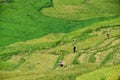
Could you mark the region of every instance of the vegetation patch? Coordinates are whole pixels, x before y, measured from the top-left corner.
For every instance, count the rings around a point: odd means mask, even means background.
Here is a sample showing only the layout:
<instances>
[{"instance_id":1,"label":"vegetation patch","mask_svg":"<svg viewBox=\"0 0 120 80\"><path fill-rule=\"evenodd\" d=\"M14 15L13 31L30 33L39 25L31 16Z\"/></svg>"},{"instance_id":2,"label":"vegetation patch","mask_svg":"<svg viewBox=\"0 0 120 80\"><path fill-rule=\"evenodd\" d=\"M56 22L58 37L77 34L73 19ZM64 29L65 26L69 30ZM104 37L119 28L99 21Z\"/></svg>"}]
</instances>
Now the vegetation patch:
<instances>
[{"instance_id":1,"label":"vegetation patch","mask_svg":"<svg viewBox=\"0 0 120 80\"><path fill-rule=\"evenodd\" d=\"M78 58L80 57L81 53L77 53L77 55L75 56L73 61L72 64L79 64Z\"/></svg>"},{"instance_id":2,"label":"vegetation patch","mask_svg":"<svg viewBox=\"0 0 120 80\"><path fill-rule=\"evenodd\" d=\"M59 56L56 61L53 67L53 69L56 69L59 65L60 61L62 61L64 57L65 54L63 53L60 55Z\"/></svg>"},{"instance_id":3,"label":"vegetation patch","mask_svg":"<svg viewBox=\"0 0 120 80\"><path fill-rule=\"evenodd\" d=\"M118 80L119 78L118 74L119 76L119 70L120 66L114 66L116 67L105 68L94 71L87 74L83 75L79 77L77 77L77 80L97 80L95 79L106 80L108 79L113 80ZM111 77L112 75L111 79L109 78L111 74ZM113 76L114 78L112 78ZM115 77L115 76L116 76L117 77Z\"/></svg>"}]
</instances>

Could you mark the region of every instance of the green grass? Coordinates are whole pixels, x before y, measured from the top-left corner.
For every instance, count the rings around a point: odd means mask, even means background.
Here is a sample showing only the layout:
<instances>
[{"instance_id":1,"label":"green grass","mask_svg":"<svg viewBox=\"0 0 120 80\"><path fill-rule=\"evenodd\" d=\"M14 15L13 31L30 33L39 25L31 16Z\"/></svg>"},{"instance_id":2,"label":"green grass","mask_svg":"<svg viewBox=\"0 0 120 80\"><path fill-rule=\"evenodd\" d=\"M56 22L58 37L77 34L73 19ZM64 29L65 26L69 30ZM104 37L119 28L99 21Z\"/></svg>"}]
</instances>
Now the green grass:
<instances>
[{"instance_id":1,"label":"green grass","mask_svg":"<svg viewBox=\"0 0 120 80\"><path fill-rule=\"evenodd\" d=\"M92 80L119 80L118 75L120 66L118 62L120 62L119 55L119 47L120 31L119 0L102 0L98 2L98 0L60 0L62 1L56 0L14 0L11 2L7 2L5 1L1 3L1 0L0 1L0 11L1 9L0 16L0 79L3 80L61 80L75 80L77 76L78 79L87 80L91 79ZM77 49L77 53L73 55L73 47L76 43ZM65 67L59 67L59 63L61 60L65 62ZM110 34L110 39L107 39L106 35L107 31L111 31ZM116 66L109 68L103 68L107 66ZM65 12L60 13L62 8ZM47 14L52 12L54 14ZM97 55L99 53L103 53L102 54Z\"/></svg>"},{"instance_id":2,"label":"green grass","mask_svg":"<svg viewBox=\"0 0 120 80\"><path fill-rule=\"evenodd\" d=\"M17 80L21 79L25 79L48 80L55 80L53 79L62 80L60 79L67 80L75 80L76 77L83 74L84 76L84 74L99 68L102 68L102 64L100 67L99 64L93 63L83 63L85 64L80 63L78 59L80 56L79 54L75 56L73 60L70 65L63 67L65 68L58 67L58 63L66 57L65 56L73 53L71 49L72 49L73 45L73 39L77 39L78 41L76 42L79 50L78 49L78 53L83 54L85 54L80 51L83 50L88 54L89 54L89 49L90 51L93 47L94 49L99 48L99 45L103 43L106 39L102 36L106 33L102 34L102 33L105 30L111 28L115 28L113 27L118 26L116 30L112 29L111 38L116 38L112 41L119 39L119 37L118 37L120 34L118 33L119 31L119 19L115 19L115 20L106 21L94 24L94 25L87 27L83 28L79 30L74 31L67 34L62 34L61 37L58 37L58 34L45 36L39 39L35 39L20 43L13 44L7 47L2 50L2 53L6 53L14 51L16 49L21 51L17 53L18 54L13 56L22 55L20 56L24 58L25 56L29 57L24 60L24 59L18 61L16 65L10 66L7 67L9 68L13 67L14 70L10 71L5 71L4 73L4 69L0 70L1 75L3 75L4 76L0 76L1 78L6 80L6 79L10 80L14 79ZM78 35L84 34L82 33L86 34L85 32L90 33L88 34L92 37L88 37L82 40L78 38L81 37ZM95 32L101 32L101 35L93 36L91 36L91 33ZM43 49L38 48L41 47L42 47L42 46L36 46L37 43L38 45L43 42L44 46L43 44ZM50 43L57 44L54 46L48 46L49 44L44 44L45 43ZM109 47L111 44L107 45L105 45L104 48L113 48L114 50L114 47ZM97 78L99 79L103 79L106 77L101 76ZM28 54L29 52L26 52L26 50L31 50L32 49L29 56ZM7 62L8 60L10 64L12 64L13 63L9 61L10 58L6 59ZM55 49L55 53L54 54L50 51L54 51ZM99 29L100 30L95 31L98 27ZM61 42L65 42L63 41L67 42L61 44ZM72 62L75 62L75 64L72 64ZM36 64L39 62L40 62L40 64ZM108 25L112 25L113 26L108 26ZM96 37L100 37L100 39L98 38ZM78 63L80 64L76 64L76 62ZM9 57L9 54L8 56L5 57ZM118 45L115 46L118 47ZM68 39L63 39L66 38ZM36 47L37 47L37 49L35 48ZM3 55L5 54L0 54ZM5 62L3 63L6 64ZM16 75L19 74L21 75ZM107 77L110 78L112 77ZM65 62L67 62L66 60ZM97 25L99 26L96 26ZM23 47L24 46L26 47ZM33 47L30 47L31 46ZM8 76L5 76L6 75Z\"/></svg>"},{"instance_id":3,"label":"green grass","mask_svg":"<svg viewBox=\"0 0 120 80\"><path fill-rule=\"evenodd\" d=\"M103 60L101 64L103 64L107 63L107 61L111 60L114 56L116 52L119 48L115 46L114 47L113 46L114 50L106 56L104 60ZM119 45L119 44L118 43L118 45Z\"/></svg>"},{"instance_id":4,"label":"green grass","mask_svg":"<svg viewBox=\"0 0 120 80\"><path fill-rule=\"evenodd\" d=\"M102 1L94 0L85 0L87 1L83 0L61 0L63 1L57 0L53 0L54 4L55 5L49 8L43 9L42 12L44 15L55 17L60 18L74 20L79 20L98 17L103 17L115 15L119 15L120 13L119 8L120 10L119 4L120 6L120 1L118 0L100 0Z\"/></svg>"},{"instance_id":5,"label":"green grass","mask_svg":"<svg viewBox=\"0 0 120 80\"><path fill-rule=\"evenodd\" d=\"M24 41L32 39L39 38L50 33L65 33L73 31L78 29L92 24L101 21L109 20L120 17L116 15L116 14L112 16L105 16L99 17L97 18L93 17L89 19L76 21L77 20L68 20L56 18L45 16L40 12L37 11L40 9L45 7L43 6L46 6L53 3L51 3L51 0L33 0L35 1L31 0L27 1L23 0L22 1L18 0L14 0L13 2L9 3L1 3L0 6L0 11L1 9L0 16L1 14L0 23L0 47L4 47L8 45L13 43L18 42Z\"/></svg>"},{"instance_id":6,"label":"green grass","mask_svg":"<svg viewBox=\"0 0 120 80\"><path fill-rule=\"evenodd\" d=\"M64 57L65 54L63 52L57 59L53 67L53 69L56 69L59 65L60 61L62 61Z\"/></svg>"},{"instance_id":7,"label":"green grass","mask_svg":"<svg viewBox=\"0 0 120 80\"><path fill-rule=\"evenodd\" d=\"M0 70L12 70L14 68L15 64L10 63L2 61L0 61Z\"/></svg>"},{"instance_id":8,"label":"green grass","mask_svg":"<svg viewBox=\"0 0 120 80\"><path fill-rule=\"evenodd\" d=\"M117 66L112 67L108 68L105 68L94 71L87 74L81 75L83 76L77 77L77 79L75 80L99 80L97 79L102 80L118 80L119 79L119 75L120 67L119 65Z\"/></svg>"},{"instance_id":9,"label":"green grass","mask_svg":"<svg viewBox=\"0 0 120 80\"><path fill-rule=\"evenodd\" d=\"M79 64L78 58L80 57L81 53L77 53L77 55L75 56L73 61L72 64Z\"/></svg>"}]
</instances>

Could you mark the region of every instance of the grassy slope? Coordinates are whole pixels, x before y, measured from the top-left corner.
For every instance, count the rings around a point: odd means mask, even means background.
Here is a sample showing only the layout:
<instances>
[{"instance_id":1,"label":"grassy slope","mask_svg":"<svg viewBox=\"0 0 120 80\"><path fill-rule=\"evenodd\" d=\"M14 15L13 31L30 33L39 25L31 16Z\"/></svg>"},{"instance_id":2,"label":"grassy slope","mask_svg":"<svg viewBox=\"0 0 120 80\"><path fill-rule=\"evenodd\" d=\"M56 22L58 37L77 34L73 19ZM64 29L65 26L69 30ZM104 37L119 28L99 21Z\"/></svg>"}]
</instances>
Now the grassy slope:
<instances>
[{"instance_id":1,"label":"grassy slope","mask_svg":"<svg viewBox=\"0 0 120 80\"><path fill-rule=\"evenodd\" d=\"M85 74L77 78L76 80L119 80L120 79L119 76L120 69L120 65L118 66L116 66L108 68L102 68L104 69L97 70L93 72L91 72L87 74Z\"/></svg>"},{"instance_id":2,"label":"grassy slope","mask_svg":"<svg viewBox=\"0 0 120 80\"><path fill-rule=\"evenodd\" d=\"M34 38L37 38L42 36L51 32L52 33L57 32L59 32L61 30L63 32L67 31L64 28L66 25L67 24L72 22L64 20L49 18L44 16L38 13L37 10L42 7L45 6L48 1L39 0L38 2L34 0L33 2L33 0L29 1L21 0L23 1L17 0L13 1L15 2L9 3L0 4L0 8L2 12L0 14L1 14L0 18L1 16L0 25L1 25L0 28L1 32L0 30L0 39L1 37L0 45L1 47L9 44L15 42L27 40ZM60 25L63 27L58 27L58 29L56 29L57 25L62 23L64 25ZM74 23L73 24L74 26ZM51 31L52 29L52 32Z\"/></svg>"},{"instance_id":3,"label":"grassy slope","mask_svg":"<svg viewBox=\"0 0 120 80\"><path fill-rule=\"evenodd\" d=\"M15 43L5 47L1 48L0 49L0 79L5 80L29 80L27 79L36 80L75 80L77 76L92 71L96 69L106 67L104 66L109 66L118 65L120 62L120 57L119 59L120 53L119 48L120 42L119 44L120 38L120 19L119 17L95 18L85 20L77 21L72 21L60 19L44 16L33 11L34 10L39 9L43 4L47 5L45 0L41 0L41 4L35 1L27 3L26 2L25 4L26 0L15 0L15 2L13 3L7 4L5 3L2 8L7 9L1 14L4 14L1 19L1 25L5 25L0 27L1 29L1 34L0 35L7 38L11 37L12 36L8 34L13 34L14 38L12 38ZM74 55L72 49L74 44L76 44L78 48L78 54ZM61 60L64 60L65 64L64 68L59 67L57 63ZM26 17L26 13L24 13L25 11L29 14L26 10L29 10L31 15L36 19L28 19L31 17ZM33 39L39 37L42 33L43 32L39 33L40 29L41 30L46 33L47 35L37 39ZM110 39L107 39L106 36L107 31L110 31ZM76 28L82 27L84 28L82 28L77 30L72 29L75 24ZM105 78L104 74L97 78L100 78L98 79ZM23 9L23 8L23 7L28 5L32 7L27 8L27 7ZM115 80L118 78L117 73L115 73ZM10 42L7 43L3 43L2 46L5 45L10 44ZM12 12L10 11L15 11L16 12L12 17ZM17 38L19 41L24 41L24 42L20 42L14 41ZM53 31L53 33L57 33L59 34L48 34L48 33L52 33L50 32ZM58 21L53 24L51 23L55 20L57 20ZM109 79L107 80L114 78L114 76L112 77L108 77ZM30 33L35 35L31 36L29 33L30 30ZM3 37L3 41L0 39L2 42L6 40ZM23 12L23 15L17 16L22 13ZM34 29L35 33L31 33ZM22 3L25 5L23 6L20 5ZM39 28L38 24L42 25ZM25 41L27 39L31 39L33 40L29 40ZM112 69L114 72L114 68L109 68ZM18 15L19 10L21 10L19 14ZM10 12L9 14L7 13L9 10ZM10 22L10 18L12 21L14 22ZM50 27L49 28L48 27L48 22ZM47 27L48 29L50 29L51 30L46 30ZM14 29L17 31L14 33ZM9 31L11 31L9 33L5 33ZM61 33L63 32L69 32L67 33ZM38 35L36 37L35 32ZM16 5L19 5L17 8L16 7ZM71 27L70 26L72 27L68 29L67 27ZM58 25L59 23L60 27L56 25ZM29 5L29 4L33 4L33 5ZM86 26L88 27L84 27L82 26ZM23 35L20 33L24 33ZM35 20L36 22L32 21ZM34 5L35 2L36 5ZM40 21L41 23L38 22ZM85 22L90 22L88 23ZM29 31L28 29L29 26ZM68 31L73 31L71 32ZM57 32L62 32L60 33Z\"/></svg>"},{"instance_id":4,"label":"grassy slope","mask_svg":"<svg viewBox=\"0 0 120 80\"><path fill-rule=\"evenodd\" d=\"M119 15L120 13L120 8L119 4L120 6L120 1L118 0L100 0L102 1L94 0L53 0L54 4L54 6L49 8L46 8L42 10L42 13L48 16L50 16L60 18L72 20L79 20L91 18L102 17L106 17L110 16Z\"/></svg>"},{"instance_id":5,"label":"grassy slope","mask_svg":"<svg viewBox=\"0 0 120 80\"><path fill-rule=\"evenodd\" d=\"M39 39L32 40L20 43L16 43L9 46L5 48L1 51L2 53L0 56L2 56L1 60L5 60L1 63L6 62L6 63L0 66L2 66L0 73L1 75L1 79L6 80L13 80L13 79L17 80L22 79L26 80L31 79L36 80L34 79L43 80L53 80L53 79L57 80L61 80L61 78L64 80L75 80L76 76L92 71L98 68L103 68L98 65L104 66L103 67L107 65L107 66L116 65L120 63L120 59L115 56L112 56L117 58L116 60L110 56L104 64L98 63L97 61L97 64L94 60L86 61L88 60L79 61L78 57L79 59L84 54L88 55L89 54L93 56L100 52L105 51L108 49L112 49L115 50L115 49L119 50L119 42L118 43L114 42L117 40L119 41L119 38L120 33L118 33L120 30L119 25L120 25L119 21L120 19L115 19L115 20L100 22L94 24L94 25L75 31L71 32L67 34L60 34L52 35L52 34ZM73 39L77 39L76 43L78 47L78 53L80 53L80 55L74 55L73 57L72 51L73 43L74 45ZM108 40L109 45L105 45L103 41L107 41L106 36L106 31L109 31L107 30L111 30L111 35L110 39L113 39L112 42L114 45L109 42ZM64 68L61 68L56 64L63 59L65 63L66 63ZM60 43L58 43L53 46L46 45L41 45L41 43L47 42L51 43L52 41L52 44L57 42L60 41ZM111 60L114 60L114 62L109 63L111 64L106 64ZM91 58L91 57L92 56L86 57L86 55L83 59ZM119 51L117 52L118 51L114 52L119 56ZM91 35L91 37L87 35L86 36L86 32ZM3 66L6 66L5 64L8 64L7 68L5 67L3 69ZM17 53L16 55L12 52L16 52ZM100 60L102 61L106 58L105 57L104 55L104 59ZM80 34L82 38L79 38ZM105 52L109 54L109 51ZM72 59L68 59L68 55L70 58ZM4 71L6 70L12 70L10 71ZM104 75L100 77L100 78L104 77ZM40 47L44 47L40 49ZM114 80L117 80L117 76L116 79ZM96 35L96 36L94 35L95 33ZM103 50L100 49L103 48ZM94 57L92 58L93 59L94 59ZM13 65L8 65L11 64ZM63 54L64 52L64 56Z\"/></svg>"},{"instance_id":6,"label":"grassy slope","mask_svg":"<svg viewBox=\"0 0 120 80\"><path fill-rule=\"evenodd\" d=\"M120 16L115 16L120 13L116 11L118 10L116 9L115 9L113 14L112 17L106 16L102 16L99 18L95 18L94 15L91 15L92 18L90 19L83 20L77 21L73 21L61 19L50 17L44 16L40 11L41 8L46 7L51 5L51 0L28 0L30 1L22 0L14 0L14 1L7 3L0 3L0 11L1 9L0 16L0 47L3 47L12 43L22 41L26 41L26 40L38 38L50 33L60 33L64 32L64 33L79 29L79 28L87 26L100 21L107 20L119 17ZM117 2L116 5L113 5L113 10L115 6L116 7L117 7ZM82 16L85 13L81 13ZM94 9L96 7L95 5ZM87 15L86 18L88 17ZM75 2L77 2L76 0ZM106 13L105 11L104 13ZM87 6L87 3L86 4Z\"/></svg>"}]
</instances>

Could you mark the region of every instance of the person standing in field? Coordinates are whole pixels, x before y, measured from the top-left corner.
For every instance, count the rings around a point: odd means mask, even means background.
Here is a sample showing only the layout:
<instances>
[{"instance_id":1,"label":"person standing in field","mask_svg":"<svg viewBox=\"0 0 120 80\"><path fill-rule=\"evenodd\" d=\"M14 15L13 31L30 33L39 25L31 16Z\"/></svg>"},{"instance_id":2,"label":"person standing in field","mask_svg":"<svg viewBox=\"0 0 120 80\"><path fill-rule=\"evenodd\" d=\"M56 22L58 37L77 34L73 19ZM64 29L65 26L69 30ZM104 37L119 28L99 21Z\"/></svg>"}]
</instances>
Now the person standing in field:
<instances>
[{"instance_id":1,"label":"person standing in field","mask_svg":"<svg viewBox=\"0 0 120 80\"><path fill-rule=\"evenodd\" d=\"M74 54L75 53L77 52L77 48L76 45L74 45L73 50Z\"/></svg>"},{"instance_id":2,"label":"person standing in field","mask_svg":"<svg viewBox=\"0 0 120 80\"><path fill-rule=\"evenodd\" d=\"M106 35L109 40L110 37L110 32L108 31Z\"/></svg>"}]
</instances>

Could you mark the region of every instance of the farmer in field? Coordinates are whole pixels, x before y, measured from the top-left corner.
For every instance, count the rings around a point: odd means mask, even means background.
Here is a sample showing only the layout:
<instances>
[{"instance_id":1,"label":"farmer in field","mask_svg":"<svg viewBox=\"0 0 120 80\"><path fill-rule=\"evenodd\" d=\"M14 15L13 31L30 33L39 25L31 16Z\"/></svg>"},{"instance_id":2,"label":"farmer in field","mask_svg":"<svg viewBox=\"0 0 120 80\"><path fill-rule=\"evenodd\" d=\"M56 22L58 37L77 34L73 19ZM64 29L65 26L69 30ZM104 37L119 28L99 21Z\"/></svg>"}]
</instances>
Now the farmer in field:
<instances>
[{"instance_id":1,"label":"farmer in field","mask_svg":"<svg viewBox=\"0 0 120 80\"><path fill-rule=\"evenodd\" d=\"M76 45L74 45L73 50L74 54L75 53L77 52L77 48Z\"/></svg>"},{"instance_id":2,"label":"farmer in field","mask_svg":"<svg viewBox=\"0 0 120 80\"><path fill-rule=\"evenodd\" d=\"M110 33L108 31L107 34L106 33L108 40L110 37Z\"/></svg>"},{"instance_id":3,"label":"farmer in field","mask_svg":"<svg viewBox=\"0 0 120 80\"><path fill-rule=\"evenodd\" d=\"M61 62L59 63L62 68L64 66L64 62L63 61L59 61Z\"/></svg>"}]
</instances>

